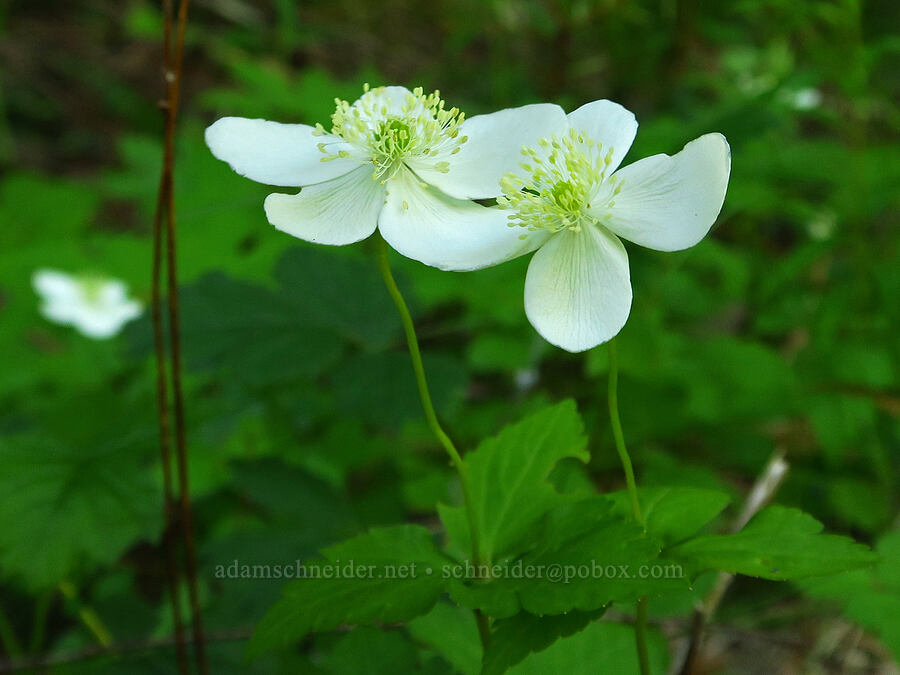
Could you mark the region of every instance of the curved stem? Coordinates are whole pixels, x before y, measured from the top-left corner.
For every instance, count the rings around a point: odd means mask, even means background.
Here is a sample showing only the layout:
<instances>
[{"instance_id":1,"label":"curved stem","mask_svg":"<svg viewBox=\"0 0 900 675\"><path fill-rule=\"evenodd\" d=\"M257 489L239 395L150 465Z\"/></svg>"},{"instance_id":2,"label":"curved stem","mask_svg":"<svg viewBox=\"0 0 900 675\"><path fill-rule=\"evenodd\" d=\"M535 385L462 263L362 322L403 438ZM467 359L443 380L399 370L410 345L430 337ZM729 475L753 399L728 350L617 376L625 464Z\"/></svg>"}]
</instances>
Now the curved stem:
<instances>
[{"instance_id":1,"label":"curved stem","mask_svg":"<svg viewBox=\"0 0 900 675\"><path fill-rule=\"evenodd\" d=\"M482 564L478 523L474 509L474 501L467 467L455 446L440 424L435 411L428 386L414 324L407 305L397 285L391 270L388 254L388 246L382 237L376 233L378 265L388 291L396 306L401 318L416 379L419 394L428 425L453 462L460 479L470 534L473 563L477 571ZM479 612L475 612L483 644L486 646L490 630L487 619Z\"/></svg>"},{"instance_id":2,"label":"curved stem","mask_svg":"<svg viewBox=\"0 0 900 675\"><path fill-rule=\"evenodd\" d=\"M639 524L645 529L646 525L641 510L632 463L626 447L619 414L617 390L618 384L618 364L615 340L613 339L608 342L609 358L608 402L611 422L616 447L625 473L627 487L634 515Z\"/></svg>"},{"instance_id":3,"label":"curved stem","mask_svg":"<svg viewBox=\"0 0 900 675\"><path fill-rule=\"evenodd\" d=\"M638 523L646 530L646 524L641 510L632 463L626 446L618 409L618 361L615 340L613 339L608 342L609 362L608 402L611 423L616 447L622 464L634 516ZM635 637L641 675L649 675L650 671L647 643L647 628L648 598L644 596L637 601L635 623Z\"/></svg>"}]
</instances>

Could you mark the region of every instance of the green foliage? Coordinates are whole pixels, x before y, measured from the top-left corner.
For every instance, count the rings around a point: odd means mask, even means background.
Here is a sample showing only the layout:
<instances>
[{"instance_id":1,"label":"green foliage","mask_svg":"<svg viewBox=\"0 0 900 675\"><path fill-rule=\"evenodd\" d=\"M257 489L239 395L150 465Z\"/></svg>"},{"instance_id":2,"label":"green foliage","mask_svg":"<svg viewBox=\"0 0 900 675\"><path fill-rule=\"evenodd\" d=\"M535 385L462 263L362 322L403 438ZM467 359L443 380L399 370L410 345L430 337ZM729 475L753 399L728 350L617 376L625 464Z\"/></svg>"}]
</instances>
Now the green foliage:
<instances>
[{"instance_id":1,"label":"green foliage","mask_svg":"<svg viewBox=\"0 0 900 675\"><path fill-rule=\"evenodd\" d=\"M573 672L636 672L631 626L591 620L609 606L626 615L636 594L649 594L651 612L681 627L720 569L763 578L789 578L805 595L791 600L791 659L825 672L812 645L836 608L900 656L896 534L898 455L897 376L900 372L897 131L900 127L896 2L595 3L566 1L406 3L377 12L361 1L310 2L192 4L175 175L190 464L204 615L212 632L245 632L274 604L286 622L262 644L290 644L245 662L242 641L210 644L211 672ZM20 2L0 9L0 80L0 371L0 606L19 642L28 645L41 601L51 597L45 637L35 655L64 658L93 642L74 610L47 593L65 577L122 641L172 635L160 544L161 495L147 314L118 338L98 342L42 318L30 279L39 267L123 278L145 306L150 298L150 237L161 159L159 6L147 0L102 5L76 0L55 5L53 16ZM618 342L622 417L647 519L646 536L633 520L605 415L606 349L579 356L562 353L541 341L525 319L521 300L528 256L478 273L447 274L395 256L393 262L414 312L438 416L463 454L474 482L483 554L501 569L491 582L449 578L339 584L353 602L319 582L296 582L281 601L277 579L216 579L218 564L288 564L316 554L393 561L422 557L456 566L472 558L461 485L424 423L399 321L364 245L337 248L308 246L268 225L261 203L274 188L243 179L208 153L202 129L220 115L239 115L328 126L334 96L354 100L365 81L437 87L469 116L547 99L571 109L603 95L634 109L641 127L625 161L676 150L698 134L721 130L733 146L733 173L723 213L710 235L688 252L665 254L628 246L635 302ZM568 583L507 578L519 565L588 563L681 566L686 579L571 579ZM775 501L795 508L769 507L738 534L724 535L728 498L737 506L775 447L784 448L792 468ZM172 669L171 650L154 649L47 668L52 672L160 672ZM773 585L743 578L726 597L719 616L734 618L747 636L771 628L758 594ZM891 669L870 638L834 658ZM483 655L471 606L493 615L493 642ZM772 662L763 640L730 652ZM665 667L665 641L651 634L655 672ZM845 537L823 533L819 524L877 546L878 558Z\"/></svg>"},{"instance_id":2,"label":"green foliage","mask_svg":"<svg viewBox=\"0 0 900 675\"><path fill-rule=\"evenodd\" d=\"M297 579L284 588L284 597L272 608L258 625L248 649L252 656L276 646L294 643L311 631L330 630L343 623L395 622L407 621L428 611L440 596L443 584L439 570L447 562L434 545L431 534L419 526L404 525L373 530L323 551L323 559L306 562L305 567L307 578Z\"/></svg>"},{"instance_id":3,"label":"green foliage","mask_svg":"<svg viewBox=\"0 0 900 675\"><path fill-rule=\"evenodd\" d=\"M580 632L603 612L586 613L575 611L561 615L541 617L525 613L497 622L493 627L490 645L484 657L483 675L501 675L533 653L544 651L558 640Z\"/></svg>"},{"instance_id":4,"label":"green foliage","mask_svg":"<svg viewBox=\"0 0 900 675\"><path fill-rule=\"evenodd\" d=\"M900 659L900 533L893 532L885 535L879 540L876 549L880 560L869 569L856 570L843 575L802 580L797 584L809 595L836 603L847 617L879 636L886 646L893 652L895 659Z\"/></svg>"},{"instance_id":5,"label":"green foliage","mask_svg":"<svg viewBox=\"0 0 900 675\"><path fill-rule=\"evenodd\" d=\"M546 673L572 673L573 675L595 673L599 664L612 673L639 673L634 646L634 632L631 626L600 621L591 624L583 631L559 640L547 649L529 656L523 661L506 672L515 675L536 675ZM664 638L657 632L651 630L649 644L651 673L657 674L666 673L668 654Z\"/></svg>"},{"instance_id":6,"label":"green foliage","mask_svg":"<svg viewBox=\"0 0 900 675\"><path fill-rule=\"evenodd\" d=\"M702 536L676 546L668 551L673 558L684 561L695 572L716 569L769 579L782 580L837 573L870 565L878 558L865 547L846 537L822 534L823 525L810 516L794 509L771 505L755 516L741 532L735 534Z\"/></svg>"},{"instance_id":7,"label":"green foliage","mask_svg":"<svg viewBox=\"0 0 900 675\"><path fill-rule=\"evenodd\" d=\"M156 488L133 451L135 437L124 436L114 442L89 448L74 447L56 438L32 435L11 436L0 441L0 462L4 467L0 480L0 487L5 503L0 515L0 556L4 576L18 577L32 590L46 590L88 567L113 563L129 546L142 539L158 536L161 522Z\"/></svg>"},{"instance_id":8,"label":"green foliage","mask_svg":"<svg viewBox=\"0 0 900 675\"><path fill-rule=\"evenodd\" d=\"M467 455L465 461L472 485L472 494L479 537L479 549L485 563L503 560L522 552L523 547L533 546L526 535L550 509L565 501L546 480L555 464L563 458L570 457L588 461L582 424L573 402L567 401L545 410L503 430L499 435L483 442L476 451ZM441 507L441 516L456 547L469 551L470 537L462 507Z\"/></svg>"},{"instance_id":9,"label":"green foliage","mask_svg":"<svg viewBox=\"0 0 900 675\"><path fill-rule=\"evenodd\" d=\"M413 638L427 645L439 654L459 672L465 675L477 675L482 672L481 667L483 655L482 648L474 615L467 610L444 603L439 603L427 614L416 618L408 623L407 630Z\"/></svg>"},{"instance_id":10,"label":"green foliage","mask_svg":"<svg viewBox=\"0 0 900 675\"><path fill-rule=\"evenodd\" d=\"M729 496L721 492L687 487L639 488L639 498L648 534L665 545L676 543L695 533L715 518L726 506L730 500ZM621 515L630 515L632 507L627 493L621 491L610 495L615 502L615 512Z\"/></svg>"}]
</instances>

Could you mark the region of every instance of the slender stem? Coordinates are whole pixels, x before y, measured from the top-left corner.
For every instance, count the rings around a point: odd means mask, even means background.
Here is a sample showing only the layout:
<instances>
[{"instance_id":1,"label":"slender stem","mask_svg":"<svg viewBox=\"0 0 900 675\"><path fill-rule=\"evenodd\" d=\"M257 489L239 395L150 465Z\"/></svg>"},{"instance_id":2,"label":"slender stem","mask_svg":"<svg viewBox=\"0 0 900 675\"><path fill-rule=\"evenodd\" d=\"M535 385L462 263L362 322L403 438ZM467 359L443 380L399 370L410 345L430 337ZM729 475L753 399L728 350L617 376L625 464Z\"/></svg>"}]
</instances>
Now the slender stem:
<instances>
[{"instance_id":1,"label":"slender stem","mask_svg":"<svg viewBox=\"0 0 900 675\"><path fill-rule=\"evenodd\" d=\"M379 267L387 289L396 306L401 318L423 408L428 425L451 459L458 473L462 488L470 535L473 561L477 571L482 564L478 523L474 508L474 501L467 467L452 441L440 425L431 399L414 324L407 305L397 285L391 270L387 244L380 236L376 235L378 250L377 254ZM476 617L483 644L486 646L490 633L488 619L478 611Z\"/></svg>"},{"instance_id":2,"label":"slender stem","mask_svg":"<svg viewBox=\"0 0 900 675\"><path fill-rule=\"evenodd\" d=\"M649 675L650 672L649 655L647 643L648 601L647 595L639 598L636 604L635 633L636 650L638 655L640 672L643 675Z\"/></svg>"},{"instance_id":3,"label":"slender stem","mask_svg":"<svg viewBox=\"0 0 900 675\"><path fill-rule=\"evenodd\" d=\"M102 647L107 648L113 644L113 638L111 632L94 610L89 606L84 604L79 600L76 588L71 582L63 581L58 584L59 591L71 602L72 602L81 621Z\"/></svg>"},{"instance_id":4,"label":"slender stem","mask_svg":"<svg viewBox=\"0 0 900 675\"><path fill-rule=\"evenodd\" d=\"M48 615L51 605L55 595L52 591L44 591L36 600L33 618L31 634L28 647L28 653L33 654L38 653L42 647L45 635Z\"/></svg>"},{"instance_id":5,"label":"slender stem","mask_svg":"<svg viewBox=\"0 0 900 675\"><path fill-rule=\"evenodd\" d=\"M626 446L618 409L618 363L615 339L608 342L609 362L608 403L611 422L616 448L622 464L634 516L638 523L646 530L646 524L641 510L632 463ZM644 596L637 601L635 624L635 637L641 675L649 675L650 671L647 643L647 628L648 598Z\"/></svg>"},{"instance_id":6,"label":"slender stem","mask_svg":"<svg viewBox=\"0 0 900 675\"><path fill-rule=\"evenodd\" d=\"M646 524L642 515L632 463L626 447L618 409L618 363L615 339L608 342L609 360L608 402L611 422L616 448L622 463L634 516L641 526L645 528Z\"/></svg>"},{"instance_id":7,"label":"slender stem","mask_svg":"<svg viewBox=\"0 0 900 675\"><path fill-rule=\"evenodd\" d=\"M188 675L189 669L180 594L178 589L179 565L176 547L175 502L172 474L172 443L166 363L166 345L163 325L162 290L163 242L165 236L164 220L167 215L167 205L172 201L170 156L168 138L175 124L170 111L172 82L169 74L173 72L174 49L172 43L174 12L171 0L162 0L163 24L163 69L166 83L165 122L166 149L163 165L160 176L156 208L153 224L152 291L151 304L156 372L157 404L161 468L163 481L163 513L165 526L163 532L166 581L173 621L176 661L179 674Z\"/></svg>"},{"instance_id":8,"label":"slender stem","mask_svg":"<svg viewBox=\"0 0 900 675\"><path fill-rule=\"evenodd\" d=\"M0 607L0 643L10 660L20 657L22 653L22 648L16 635L14 627L2 607Z\"/></svg>"},{"instance_id":9,"label":"slender stem","mask_svg":"<svg viewBox=\"0 0 900 675\"><path fill-rule=\"evenodd\" d=\"M171 375L173 395L176 461L179 490L179 509L181 518L189 601L191 610L194 653L198 671L203 675L209 671L203 637L203 627L196 571L196 560L187 455L180 338L177 262L177 231L175 219L174 192L175 135L180 96L185 33L189 0L180 0L173 44L172 26L173 16L172 0L163 0L166 98L165 114L164 153L160 194L165 206L166 246L169 339L171 354Z\"/></svg>"}]
</instances>

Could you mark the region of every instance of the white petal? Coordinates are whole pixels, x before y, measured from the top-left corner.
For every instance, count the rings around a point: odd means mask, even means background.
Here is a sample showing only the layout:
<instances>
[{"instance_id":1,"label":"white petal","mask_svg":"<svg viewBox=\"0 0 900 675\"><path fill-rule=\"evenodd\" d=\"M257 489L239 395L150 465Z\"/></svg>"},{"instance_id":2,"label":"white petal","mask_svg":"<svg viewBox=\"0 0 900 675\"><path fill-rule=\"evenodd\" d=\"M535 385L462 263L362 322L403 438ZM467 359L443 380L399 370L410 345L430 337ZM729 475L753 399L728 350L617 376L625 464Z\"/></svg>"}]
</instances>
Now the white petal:
<instances>
[{"instance_id":1,"label":"white petal","mask_svg":"<svg viewBox=\"0 0 900 675\"><path fill-rule=\"evenodd\" d=\"M633 143L638 127L634 114L622 106L609 100L598 100L581 106L567 116L570 126L582 132L585 136L602 143L600 151L603 156L612 149L607 175L617 168Z\"/></svg>"},{"instance_id":2,"label":"white petal","mask_svg":"<svg viewBox=\"0 0 900 675\"><path fill-rule=\"evenodd\" d=\"M32 284L35 290L48 302L70 302L81 296L80 286L74 278L64 273L49 269L38 269L32 277Z\"/></svg>"},{"instance_id":3,"label":"white petal","mask_svg":"<svg viewBox=\"0 0 900 675\"><path fill-rule=\"evenodd\" d=\"M412 160L408 163L424 180L438 187L446 193L460 199L472 199L496 197L502 193L498 180L505 174L511 172L520 173L519 163L524 160L521 154L522 146L536 146L538 139L566 132L567 125L564 111L555 104L533 104L473 117L465 121L460 128L460 134L467 137L457 154L434 158L449 162L449 172L442 173L431 168L435 161Z\"/></svg>"},{"instance_id":4,"label":"white petal","mask_svg":"<svg viewBox=\"0 0 900 675\"><path fill-rule=\"evenodd\" d=\"M390 182L385 207L379 219L379 230L387 242L401 254L431 266L447 270L473 270L497 264L534 250L544 239L542 233L534 233L517 226L509 226L508 212L495 207L485 207L473 202L449 197L433 186L423 186L409 170L403 170Z\"/></svg>"},{"instance_id":5,"label":"white petal","mask_svg":"<svg viewBox=\"0 0 900 675\"><path fill-rule=\"evenodd\" d=\"M141 312L141 304L134 302L125 302L113 308L86 308L73 318L72 322L82 334L97 339L103 339L111 337L119 333L124 324L138 316Z\"/></svg>"},{"instance_id":6,"label":"white petal","mask_svg":"<svg viewBox=\"0 0 900 675\"><path fill-rule=\"evenodd\" d=\"M613 197L613 206L602 212L600 204L593 213L612 231L626 239L649 248L664 251L675 251L693 246L705 236L717 218L722 207L730 174L731 158L730 148L724 136L715 133L705 135L687 144L682 151L673 156L657 155L640 160L615 173L622 191Z\"/></svg>"},{"instance_id":7,"label":"white petal","mask_svg":"<svg viewBox=\"0 0 900 675\"><path fill-rule=\"evenodd\" d=\"M589 226L578 232L564 231L555 235L534 255L527 272L525 287L525 311L530 322L547 341L570 352L581 352L607 341L616 335L624 325L630 312L632 296L627 255L623 245L617 238L599 227Z\"/></svg>"},{"instance_id":8,"label":"white petal","mask_svg":"<svg viewBox=\"0 0 900 675\"><path fill-rule=\"evenodd\" d=\"M224 117L206 129L205 140L214 156L226 162L239 174L257 182L279 186L303 186L326 181L347 173L360 165L364 158L350 145L331 135L315 136L313 127L301 124L285 124L259 119ZM327 156L317 148L321 142L327 144L330 155L342 150L349 153L349 157L323 160Z\"/></svg>"},{"instance_id":9,"label":"white petal","mask_svg":"<svg viewBox=\"0 0 900 675\"><path fill-rule=\"evenodd\" d=\"M385 186L379 181L372 179L372 166L366 165L336 179L303 188L297 196L277 193L268 195L264 205L268 221L278 229L301 239L319 244L336 245L350 244L368 237L375 231L379 214L384 204Z\"/></svg>"},{"instance_id":10,"label":"white petal","mask_svg":"<svg viewBox=\"0 0 900 675\"><path fill-rule=\"evenodd\" d=\"M369 90L353 103L351 107L359 110L360 118L367 122L378 122L388 116L394 116L399 117L403 116L403 110L407 100L411 93L408 89L402 86L391 85L378 87Z\"/></svg>"}]
</instances>

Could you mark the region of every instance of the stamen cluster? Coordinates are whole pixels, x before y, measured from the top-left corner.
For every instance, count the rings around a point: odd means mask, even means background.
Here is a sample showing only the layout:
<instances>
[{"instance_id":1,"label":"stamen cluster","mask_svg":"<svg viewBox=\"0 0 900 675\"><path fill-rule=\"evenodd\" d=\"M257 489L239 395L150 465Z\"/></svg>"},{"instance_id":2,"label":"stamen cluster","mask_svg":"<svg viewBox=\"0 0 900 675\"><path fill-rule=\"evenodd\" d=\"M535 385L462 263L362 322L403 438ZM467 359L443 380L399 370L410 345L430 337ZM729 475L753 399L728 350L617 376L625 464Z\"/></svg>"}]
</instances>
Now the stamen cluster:
<instances>
[{"instance_id":1,"label":"stamen cluster","mask_svg":"<svg viewBox=\"0 0 900 675\"><path fill-rule=\"evenodd\" d=\"M336 109L331 117L332 123L331 134L367 154L374 165L373 178L385 182L390 179L407 159L432 160L431 168L444 173L450 170L445 158L457 153L467 137L460 135L460 127L466 117L456 106L447 110L438 90L426 95L421 86L406 94L404 102L393 101L386 87L371 89L366 84L364 96L352 105L347 100L335 99ZM322 161L350 156L346 149L335 151L329 148L330 143L322 142L318 147L325 156ZM316 130L317 135L327 135L323 126L318 124Z\"/></svg>"},{"instance_id":2,"label":"stamen cluster","mask_svg":"<svg viewBox=\"0 0 900 675\"><path fill-rule=\"evenodd\" d=\"M597 220L587 212L591 207L591 199L597 195L597 188L606 178L614 150L611 146L604 152L603 144L581 134L577 129L571 128L566 135L539 139L538 148L524 147L521 151L525 159L520 165L527 175L526 179L511 173L504 176L500 181L504 194L498 198L498 204L515 212L508 216L511 226L521 226L531 230L548 230L555 233L566 229L577 232L584 226ZM622 188L621 181L609 192L609 200ZM609 181L616 182L616 177L612 176Z\"/></svg>"}]
</instances>

